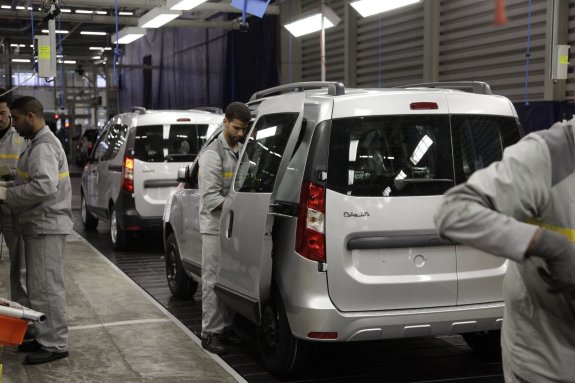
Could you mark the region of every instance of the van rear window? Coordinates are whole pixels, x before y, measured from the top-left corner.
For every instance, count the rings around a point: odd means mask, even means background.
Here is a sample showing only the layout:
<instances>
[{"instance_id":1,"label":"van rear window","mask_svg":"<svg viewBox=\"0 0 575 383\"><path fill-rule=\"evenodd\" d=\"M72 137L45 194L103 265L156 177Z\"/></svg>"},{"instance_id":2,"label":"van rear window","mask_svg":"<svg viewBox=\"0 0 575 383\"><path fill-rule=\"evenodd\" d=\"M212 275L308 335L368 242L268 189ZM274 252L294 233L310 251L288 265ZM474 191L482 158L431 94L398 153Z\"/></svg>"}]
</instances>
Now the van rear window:
<instances>
[{"instance_id":1,"label":"van rear window","mask_svg":"<svg viewBox=\"0 0 575 383\"><path fill-rule=\"evenodd\" d=\"M327 187L342 194L357 196L411 196L440 195L455 184L466 181L473 171L487 166L492 162L501 159L504 147L516 142L520 137L519 128L514 118L470 115L412 115L408 116L391 116L357 117L333 120L331 129L329 153Z\"/></svg>"},{"instance_id":2,"label":"van rear window","mask_svg":"<svg viewBox=\"0 0 575 383\"><path fill-rule=\"evenodd\" d=\"M153 125L137 126L134 138L134 155L136 159L147 162L190 162L194 160L199 150L208 138L210 125L204 124L176 124L172 125Z\"/></svg>"}]
</instances>

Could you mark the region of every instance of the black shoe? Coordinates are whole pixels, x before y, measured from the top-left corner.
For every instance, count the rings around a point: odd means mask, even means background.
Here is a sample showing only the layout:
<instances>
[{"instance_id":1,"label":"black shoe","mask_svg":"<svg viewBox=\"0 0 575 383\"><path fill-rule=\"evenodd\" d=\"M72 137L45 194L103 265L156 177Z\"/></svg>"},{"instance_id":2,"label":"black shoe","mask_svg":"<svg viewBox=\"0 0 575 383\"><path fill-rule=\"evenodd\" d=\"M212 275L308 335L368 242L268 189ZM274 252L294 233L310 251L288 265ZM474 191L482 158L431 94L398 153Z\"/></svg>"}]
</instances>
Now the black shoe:
<instances>
[{"instance_id":1,"label":"black shoe","mask_svg":"<svg viewBox=\"0 0 575 383\"><path fill-rule=\"evenodd\" d=\"M21 352L25 353L30 352L36 352L41 350L42 346L35 340L33 340L25 342L18 346L18 351Z\"/></svg>"},{"instance_id":2,"label":"black shoe","mask_svg":"<svg viewBox=\"0 0 575 383\"><path fill-rule=\"evenodd\" d=\"M237 336L234 332L230 330L230 331L223 332L221 336L222 340L223 343L227 345L239 345L243 343L243 340Z\"/></svg>"},{"instance_id":3,"label":"black shoe","mask_svg":"<svg viewBox=\"0 0 575 383\"><path fill-rule=\"evenodd\" d=\"M221 355L228 353L228 347L224 344L220 335L210 335L202 338L202 347L206 350L213 353Z\"/></svg>"},{"instance_id":4,"label":"black shoe","mask_svg":"<svg viewBox=\"0 0 575 383\"><path fill-rule=\"evenodd\" d=\"M24 359L24 364L31 365L42 364L51 362L60 359L68 357L69 353L67 351L63 352L54 352L43 349L41 350L26 356L25 361Z\"/></svg>"}]
</instances>

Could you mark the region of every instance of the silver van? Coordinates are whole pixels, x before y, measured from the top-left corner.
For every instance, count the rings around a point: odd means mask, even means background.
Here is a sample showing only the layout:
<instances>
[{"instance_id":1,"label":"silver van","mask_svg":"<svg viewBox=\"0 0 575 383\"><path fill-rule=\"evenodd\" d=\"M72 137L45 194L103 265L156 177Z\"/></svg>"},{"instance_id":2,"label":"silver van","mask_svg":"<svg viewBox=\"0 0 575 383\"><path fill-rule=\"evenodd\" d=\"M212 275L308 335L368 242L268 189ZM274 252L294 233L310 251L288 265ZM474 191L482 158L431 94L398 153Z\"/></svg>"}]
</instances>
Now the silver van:
<instances>
[{"instance_id":1,"label":"silver van","mask_svg":"<svg viewBox=\"0 0 575 383\"><path fill-rule=\"evenodd\" d=\"M199 110L163 111L150 111L139 107L132 112L120 114L112 118L105 127L96 144L82 175L81 190L81 215L83 224L86 229L96 229L99 218L110 222L111 240L115 249L126 249L132 233L149 230L161 230L165 202L169 194L178 184L175 177L178 168L193 161L206 140L223 120L223 114Z\"/></svg>"},{"instance_id":2,"label":"silver van","mask_svg":"<svg viewBox=\"0 0 575 383\"><path fill-rule=\"evenodd\" d=\"M250 169L239 173L223 207L221 223L221 257L216 292L225 303L258 326L258 350L267 369L282 374L293 372L303 360L311 342L342 342L457 334L462 334L473 349L497 347L503 315L502 281L507 261L439 238L433 220L442 194L452 186L466 181L474 171L500 159L504 148L520 140L521 130L516 111L508 98L491 94L488 84L475 82L422 84L390 89L347 89L340 83L301 83L284 85L256 93L248 103L255 117L238 166ZM201 270L201 242L198 220L197 162L179 171L180 184L167 201L164 219L167 277L173 295L187 297L195 291Z\"/></svg>"}]
</instances>

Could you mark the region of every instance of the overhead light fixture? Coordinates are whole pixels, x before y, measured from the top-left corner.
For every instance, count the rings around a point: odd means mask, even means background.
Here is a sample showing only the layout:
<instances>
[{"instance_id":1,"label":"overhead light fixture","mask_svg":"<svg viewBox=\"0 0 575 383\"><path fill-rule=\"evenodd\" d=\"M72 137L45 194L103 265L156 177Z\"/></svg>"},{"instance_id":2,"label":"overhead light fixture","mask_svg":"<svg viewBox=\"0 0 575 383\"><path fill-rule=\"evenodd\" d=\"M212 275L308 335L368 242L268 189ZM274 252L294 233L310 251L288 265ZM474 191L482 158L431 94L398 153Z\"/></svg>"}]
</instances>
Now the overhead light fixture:
<instances>
[{"instance_id":1,"label":"overhead light fixture","mask_svg":"<svg viewBox=\"0 0 575 383\"><path fill-rule=\"evenodd\" d=\"M116 34L112 35L112 43L116 44L116 39L118 44L129 44L134 41L144 36L146 32L145 33L145 29L137 27L125 27Z\"/></svg>"},{"instance_id":2,"label":"overhead light fixture","mask_svg":"<svg viewBox=\"0 0 575 383\"><path fill-rule=\"evenodd\" d=\"M67 30L55 30L55 33L60 34L67 34L70 32ZM42 33L49 33L49 30L44 29L43 28Z\"/></svg>"},{"instance_id":3,"label":"overhead light fixture","mask_svg":"<svg viewBox=\"0 0 575 383\"><path fill-rule=\"evenodd\" d=\"M89 50L98 50L102 51L107 50L112 50L112 48L110 47L89 47Z\"/></svg>"},{"instance_id":4,"label":"overhead light fixture","mask_svg":"<svg viewBox=\"0 0 575 383\"><path fill-rule=\"evenodd\" d=\"M355 8L358 13L363 17L366 17L381 13L387 12L393 10L403 7L421 2L421 0L396 0L392 1L372 0L360 0L351 3L350 5Z\"/></svg>"},{"instance_id":5,"label":"overhead light fixture","mask_svg":"<svg viewBox=\"0 0 575 383\"><path fill-rule=\"evenodd\" d=\"M15 63L29 63L32 61L29 59L12 59L11 61Z\"/></svg>"},{"instance_id":6,"label":"overhead light fixture","mask_svg":"<svg viewBox=\"0 0 575 383\"><path fill-rule=\"evenodd\" d=\"M63 9L63 8L59 10L63 13L70 13L73 11L70 9Z\"/></svg>"},{"instance_id":7,"label":"overhead light fixture","mask_svg":"<svg viewBox=\"0 0 575 383\"><path fill-rule=\"evenodd\" d=\"M9 5L1 5L0 8L3 9L11 9L13 8Z\"/></svg>"},{"instance_id":8,"label":"overhead light fixture","mask_svg":"<svg viewBox=\"0 0 575 383\"><path fill-rule=\"evenodd\" d=\"M24 44L10 44L10 47L26 47L26 45Z\"/></svg>"},{"instance_id":9,"label":"overhead light fixture","mask_svg":"<svg viewBox=\"0 0 575 383\"><path fill-rule=\"evenodd\" d=\"M139 18L138 22L138 26L142 28L158 28L168 23L181 15L182 13L181 11L169 10L157 7L158 8L154 8Z\"/></svg>"},{"instance_id":10,"label":"overhead light fixture","mask_svg":"<svg viewBox=\"0 0 575 383\"><path fill-rule=\"evenodd\" d=\"M101 58L101 56L92 56L92 59L95 60L100 60Z\"/></svg>"},{"instance_id":11,"label":"overhead light fixture","mask_svg":"<svg viewBox=\"0 0 575 383\"><path fill-rule=\"evenodd\" d=\"M296 21L286 24L285 27L293 36L297 37L322 30L322 25L321 10L317 10L311 13L307 13L299 17ZM324 6L323 17L323 28L327 29L335 26L339 23L340 19L331 8Z\"/></svg>"},{"instance_id":12,"label":"overhead light fixture","mask_svg":"<svg viewBox=\"0 0 575 383\"><path fill-rule=\"evenodd\" d=\"M107 11L95 11L96 14L101 15L107 15Z\"/></svg>"},{"instance_id":13,"label":"overhead light fixture","mask_svg":"<svg viewBox=\"0 0 575 383\"><path fill-rule=\"evenodd\" d=\"M24 10L27 9L23 6L16 6L15 9L18 10Z\"/></svg>"},{"instance_id":14,"label":"overhead light fixture","mask_svg":"<svg viewBox=\"0 0 575 383\"><path fill-rule=\"evenodd\" d=\"M85 35L93 35L104 36L108 34L105 32L87 31L81 31L80 34Z\"/></svg>"},{"instance_id":15,"label":"overhead light fixture","mask_svg":"<svg viewBox=\"0 0 575 383\"><path fill-rule=\"evenodd\" d=\"M134 13L132 12L122 11L117 13L119 14L117 15L122 16L133 16Z\"/></svg>"},{"instance_id":16,"label":"overhead light fixture","mask_svg":"<svg viewBox=\"0 0 575 383\"><path fill-rule=\"evenodd\" d=\"M168 0L167 3L167 7L171 10L190 10L207 1L208 0Z\"/></svg>"},{"instance_id":17,"label":"overhead light fixture","mask_svg":"<svg viewBox=\"0 0 575 383\"><path fill-rule=\"evenodd\" d=\"M92 14L95 12L92 10L84 10L79 9L75 10L75 13L82 14Z\"/></svg>"}]
</instances>

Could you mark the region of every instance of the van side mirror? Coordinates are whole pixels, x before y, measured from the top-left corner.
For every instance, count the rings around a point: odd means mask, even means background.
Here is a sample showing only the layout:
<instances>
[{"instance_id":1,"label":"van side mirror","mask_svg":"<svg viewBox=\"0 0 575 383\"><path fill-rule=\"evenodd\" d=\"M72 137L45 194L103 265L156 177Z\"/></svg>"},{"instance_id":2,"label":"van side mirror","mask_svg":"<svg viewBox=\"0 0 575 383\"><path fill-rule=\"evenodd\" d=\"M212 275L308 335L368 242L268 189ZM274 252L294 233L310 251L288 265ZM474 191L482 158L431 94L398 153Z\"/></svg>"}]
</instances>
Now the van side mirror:
<instances>
[{"instance_id":1,"label":"van side mirror","mask_svg":"<svg viewBox=\"0 0 575 383\"><path fill-rule=\"evenodd\" d=\"M188 167L179 167L177 173L177 181L180 182L184 182L182 183L188 182L187 177L188 171Z\"/></svg>"}]
</instances>

